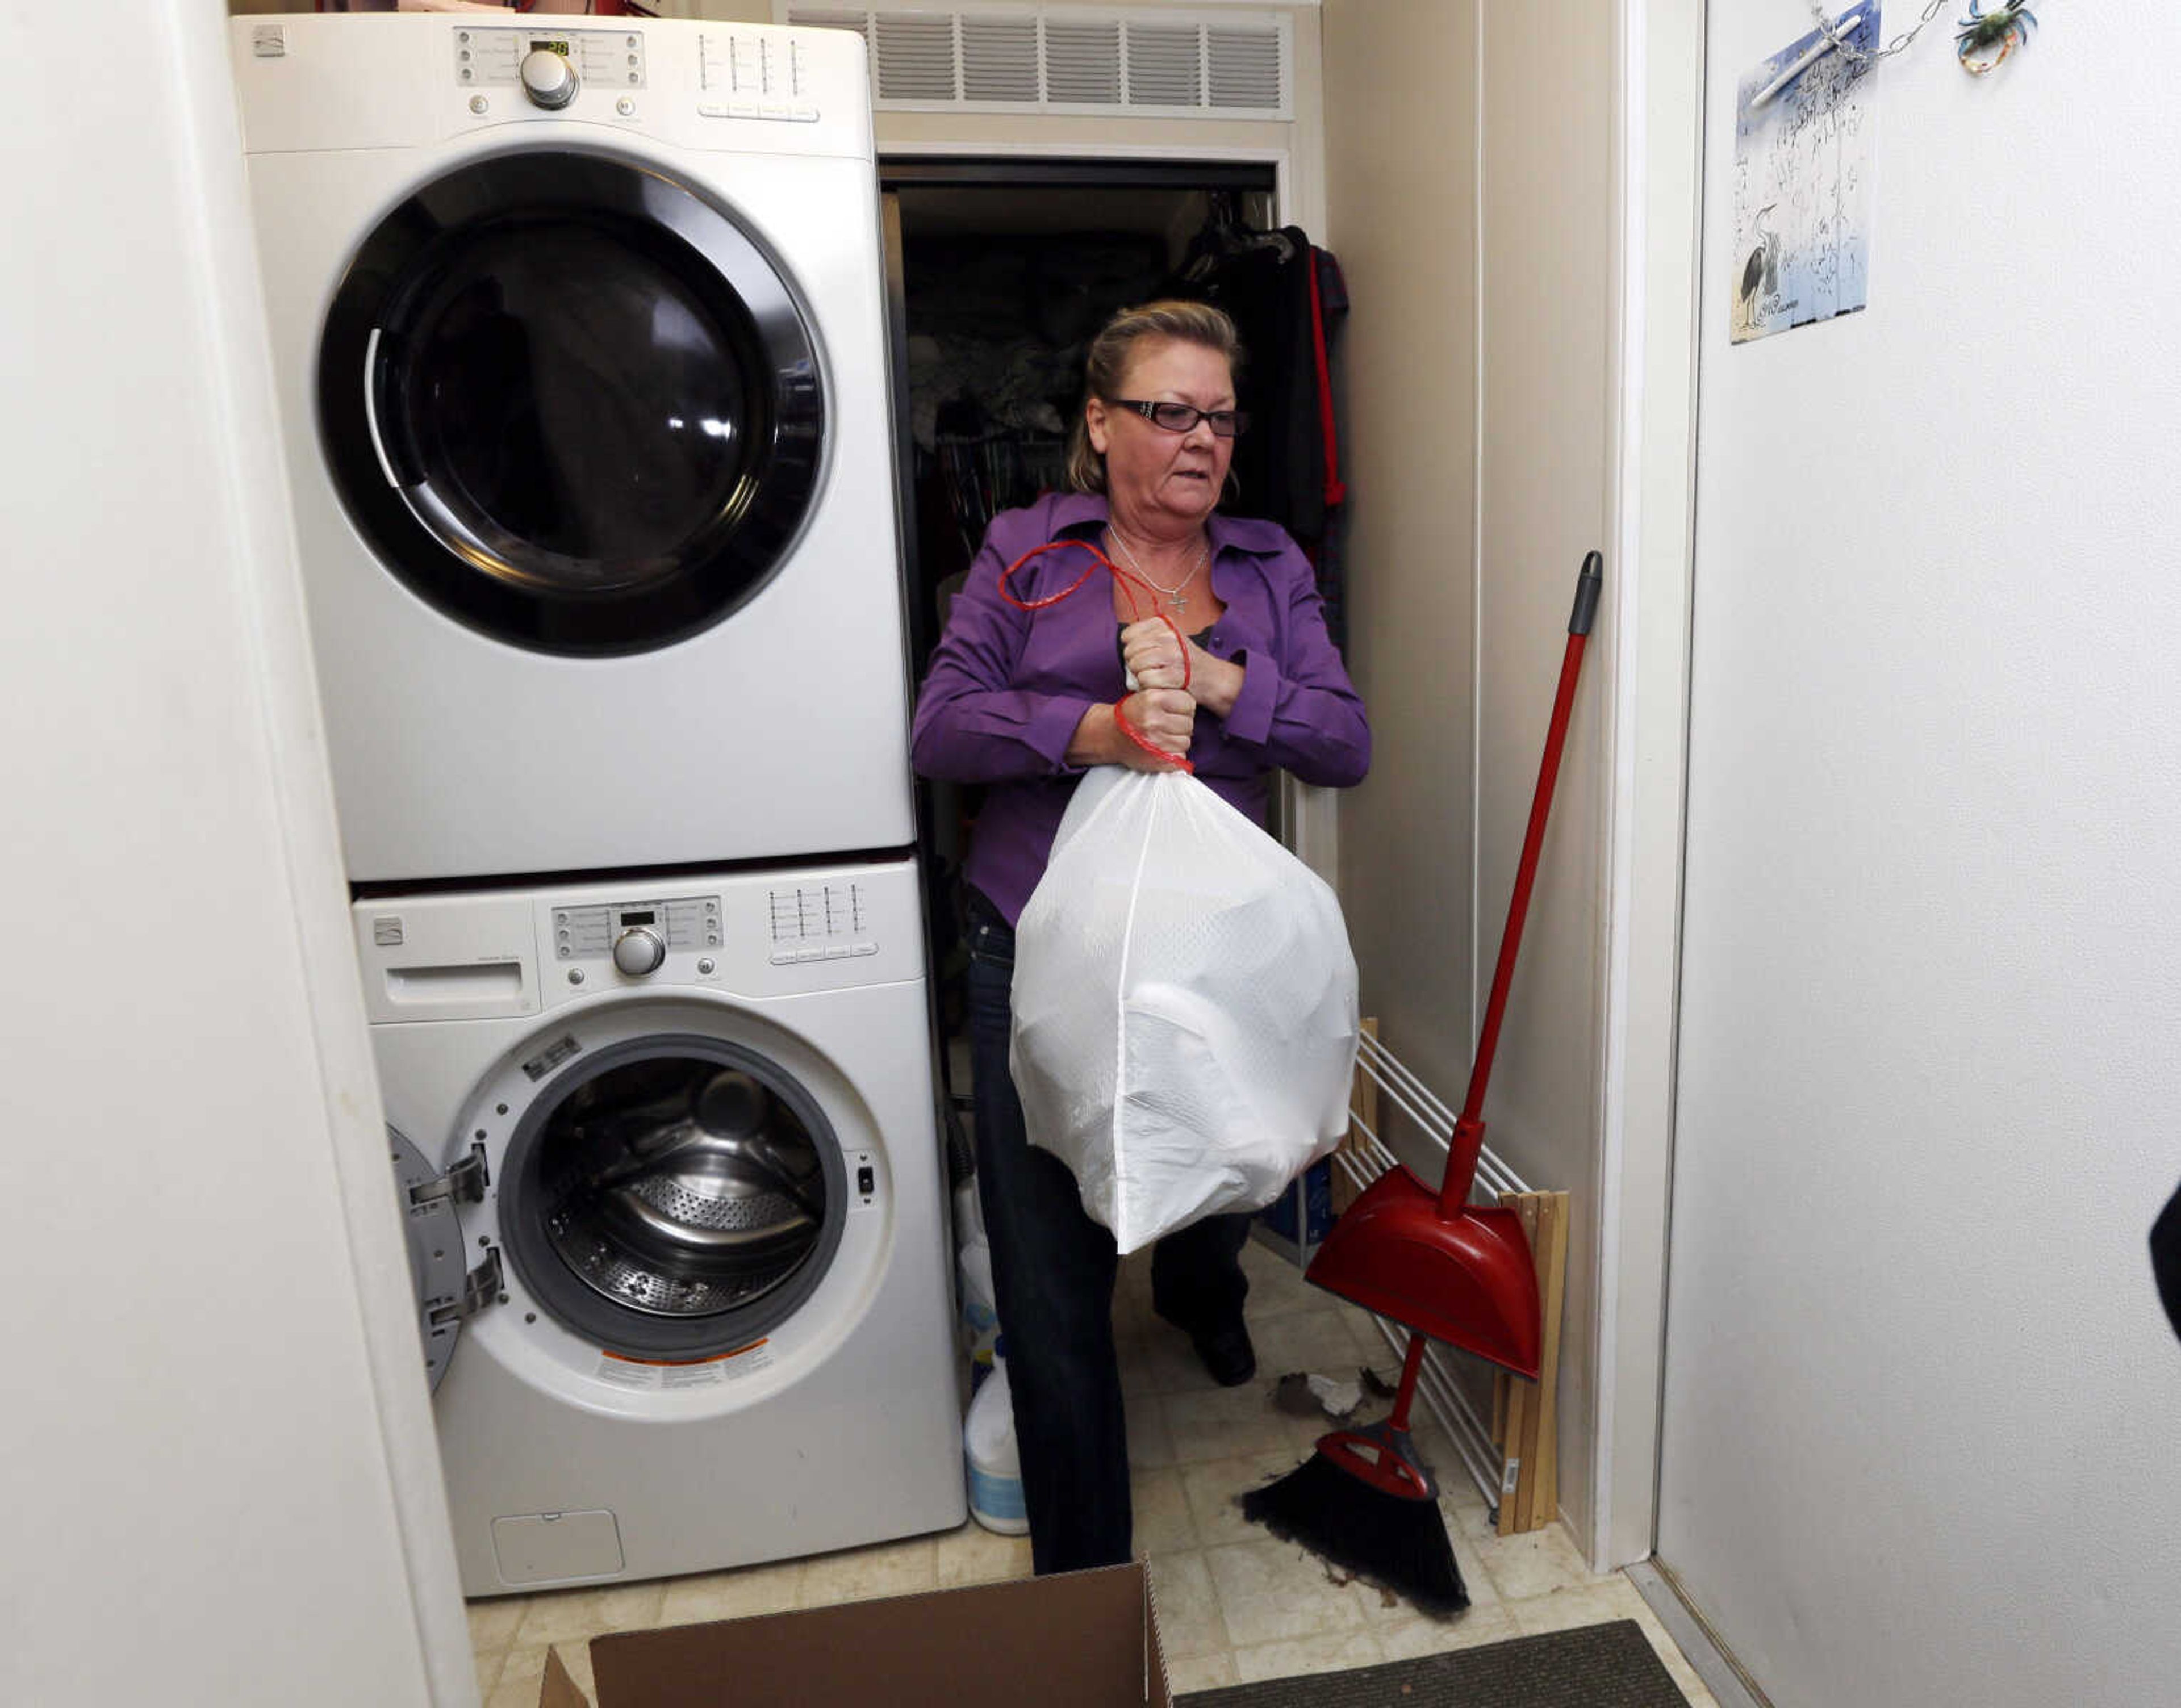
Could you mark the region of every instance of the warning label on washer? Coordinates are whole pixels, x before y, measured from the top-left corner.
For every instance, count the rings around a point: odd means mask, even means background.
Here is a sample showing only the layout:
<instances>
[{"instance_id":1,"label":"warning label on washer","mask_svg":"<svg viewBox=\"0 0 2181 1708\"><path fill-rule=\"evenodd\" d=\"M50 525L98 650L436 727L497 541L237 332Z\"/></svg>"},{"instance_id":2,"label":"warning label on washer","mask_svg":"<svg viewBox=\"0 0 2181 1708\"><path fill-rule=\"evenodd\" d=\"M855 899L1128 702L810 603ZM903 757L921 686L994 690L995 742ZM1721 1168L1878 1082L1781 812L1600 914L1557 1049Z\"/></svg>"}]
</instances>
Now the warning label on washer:
<instances>
[{"instance_id":1,"label":"warning label on washer","mask_svg":"<svg viewBox=\"0 0 2181 1708\"><path fill-rule=\"evenodd\" d=\"M660 1387L668 1391L716 1386L726 1380L723 1367L709 1364L701 1365L664 1366L660 1372Z\"/></svg>"},{"instance_id":2,"label":"warning label on washer","mask_svg":"<svg viewBox=\"0 0 2181 1708\"><path fill-rule=\"evenodd\" d=\"M581 1045L572 1035L565 1035L538 1055L522 1063L522 1070L534 1083L580 1050Z\"/></svg>"},{"instance_id":3,"label":"warning label on washer","mask_svg":"<svg viewBox=\"0 0 2181 1708\"><path fill-rule=\"evenodd\" d=\"M657 1367L622 1360L608 1353L603 1355L594 1374L601 1380L618 1386L635 1391L652 1391L659 1387Z\"/></svg>"},{"instance_id":4,"label":"warning label on washer","mask_svg":"<svg viewBox=\"0 0 2181 1708\"><path fill-rule=\"evenodd\" d=\"M772 1362L766 1341L761 1340L731 1352L697 1361L668 1362L637 1359L608 1351L602 1352L596 1376L621 1388L641 1391L676 1391L719 1386L768 1369Z\"/></svg>"}]
</instances>

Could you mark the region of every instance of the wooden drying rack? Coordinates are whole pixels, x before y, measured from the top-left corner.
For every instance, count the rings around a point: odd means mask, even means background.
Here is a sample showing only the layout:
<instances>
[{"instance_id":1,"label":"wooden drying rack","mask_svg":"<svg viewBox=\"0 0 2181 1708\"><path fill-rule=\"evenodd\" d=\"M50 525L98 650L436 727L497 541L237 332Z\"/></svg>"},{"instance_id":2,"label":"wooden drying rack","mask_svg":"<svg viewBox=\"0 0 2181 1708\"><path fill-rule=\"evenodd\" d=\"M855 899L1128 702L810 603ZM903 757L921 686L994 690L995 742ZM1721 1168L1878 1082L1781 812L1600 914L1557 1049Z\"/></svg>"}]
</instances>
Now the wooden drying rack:
<instances>
[{"instance_id":1,"label":"wooden drying rack","mask_svg":"<svg viewBox=\"0 0 2181 1708\"><path fill-rule=\"evenodd\" d=\"M1533 1190L1487 1146L1481 1153L1471 1201L1514 1209L1521 1216L1536 1264L1542 1315L1541 1378L1534 1381L1495 1368L1490 1417L1481 1416L1457 1378L1460 1367L1490 1368L1469 1355L1434 1342L1425 1358L1420 1391L1490 1507L1499 1534L1542 1529L1557 1519L1556 1443L1558 1368L1565 1292L1569 1212L1566 1192ZM1398 1160L1379 1135L1382 1104L1391 1104L1444 1154L1455 1121L1453 1112L1378 1041L1377 1020L1362 1022L1364 1037L1355 1073L1349 1131L1332 1159L1331 1205L1336 1215ZM1377 1318L1391 1349L1405 1350L1410 1331L1401 1325ZM1299 1203L1297 1259L1306 1268L1312 1253Z\"/></svg>"}]
</instances>

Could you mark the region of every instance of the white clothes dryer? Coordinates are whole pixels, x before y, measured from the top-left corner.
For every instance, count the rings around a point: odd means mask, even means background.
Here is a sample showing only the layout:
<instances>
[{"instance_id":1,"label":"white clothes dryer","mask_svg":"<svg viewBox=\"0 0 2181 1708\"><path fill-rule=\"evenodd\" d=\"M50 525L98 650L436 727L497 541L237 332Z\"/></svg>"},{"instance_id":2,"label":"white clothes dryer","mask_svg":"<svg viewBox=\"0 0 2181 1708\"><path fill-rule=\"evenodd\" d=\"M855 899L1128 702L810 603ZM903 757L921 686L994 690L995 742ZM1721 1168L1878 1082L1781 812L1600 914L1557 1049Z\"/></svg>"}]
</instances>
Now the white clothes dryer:
<instances>
[{"instance_id":1,"label":"white clothes dryer","mask_svg":"<svg viewBox=\"0 0 2181 1708\"><path fill-rule=\"evenodd\" d=\"M906 862L362 900L352 916L415 1272L463 1590L473 1596L737 1567L955 1527L965 1517L957 1358L915 870Z\"/></svg>"},{"instance_id":2,"label":"white clothes dryer","mask_svg":"<svg viewBox=\"0 0 2181 1708\"><path fill-rule=\"evenodd\" d=\"M850 32L635 19L588 25L423 14L234 19L232 42L295 510L349 876L358 884L603 870L905 848L914 836L907 747L908 684L875 176L864 44Z\"/></svg>"}]
</instances>

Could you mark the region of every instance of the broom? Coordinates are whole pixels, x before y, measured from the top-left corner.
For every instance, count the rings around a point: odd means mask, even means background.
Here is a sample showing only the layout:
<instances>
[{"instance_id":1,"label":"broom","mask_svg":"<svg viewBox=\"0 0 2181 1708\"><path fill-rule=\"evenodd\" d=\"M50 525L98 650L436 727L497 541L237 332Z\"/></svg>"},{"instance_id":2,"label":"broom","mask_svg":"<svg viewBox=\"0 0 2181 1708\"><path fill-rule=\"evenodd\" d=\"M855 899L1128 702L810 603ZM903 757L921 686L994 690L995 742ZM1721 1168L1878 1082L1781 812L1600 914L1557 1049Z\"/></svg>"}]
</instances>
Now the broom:
<instances>
[{"instance_id":1,"label":"broom","mask_svg":"<svg viewBox=\"0 0 2181 1708\"><path fill-rule=\"evenodd\" d=\"M1400 1595L1427 1613L1445 1617L1468 1606L1469 1601L1438 1501L1438 1485L1416 1455L1407 1423L1428 1337L1418 1332L1411 1337L1393 1412L1379 1424L1322 1436L1311 1457L1284 1478L1242 1496L1244 1517L1362 1579Z\"/></svg>"},{"instance_id":2,"label":"broom","mask_svg":"<svg viewBox=\"0 0 2181 1708\"><path fill-rule=\"evenodd\" d=\"M1438 1499L1438 1485L1416 1453L1408 1424L1429 1336L1416 1329L1409 1342L1391 1413L1378 1424L1332 1432L1320 1438L1311 1457L1289 1475L1242 1496L1244 1517L1360 1577L1405 1596L1421 1610L1444 1617L1470 1605ZM1465 1104L1454 1132L1440 1201L1443 1215L1467 1199L1483 1134L1482 1108L1527 910L1582 654L1602 584L1602 557L1593 551L1582 564L1563 664L1505 928ZM1477 1333L1458 1336L1488 1357L1499 1338L1490 1324L1479 1323ZM1437 1301L1432 1315L1444 1328L1461 1309L1460 1299Z\"/></svg>"}]
</instances>

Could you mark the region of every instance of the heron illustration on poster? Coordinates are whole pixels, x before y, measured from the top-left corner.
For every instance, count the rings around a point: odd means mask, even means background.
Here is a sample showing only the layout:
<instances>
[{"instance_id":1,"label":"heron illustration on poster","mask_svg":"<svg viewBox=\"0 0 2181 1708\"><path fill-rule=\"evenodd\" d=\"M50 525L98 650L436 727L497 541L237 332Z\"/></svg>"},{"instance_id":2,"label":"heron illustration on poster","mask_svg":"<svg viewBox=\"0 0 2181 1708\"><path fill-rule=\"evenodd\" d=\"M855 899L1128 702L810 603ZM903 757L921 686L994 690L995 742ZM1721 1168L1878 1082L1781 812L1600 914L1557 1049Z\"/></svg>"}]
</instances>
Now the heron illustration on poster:
<instances>
[{"instance_id":1,"label":"heron illustration on poster","mask_svg":"<svg viewBox=\"0 0 2181 1708\"><path fill-rule=\"evenodd\" d=\"M1875 116L1866 62L1853 62L1815 30L1746 73L1738 88L1731 317L1731 341L1739 344L1861 309L1867 305L1870 147ZM1877 47L1880 23L1878 0L1842 14L1833 27L1841 38L1869 52Z\"/></svg>"}]
</instances>

